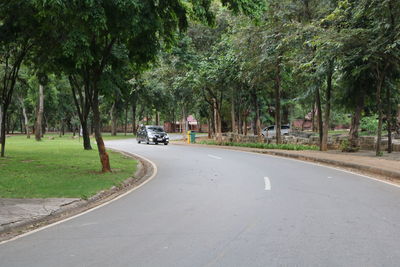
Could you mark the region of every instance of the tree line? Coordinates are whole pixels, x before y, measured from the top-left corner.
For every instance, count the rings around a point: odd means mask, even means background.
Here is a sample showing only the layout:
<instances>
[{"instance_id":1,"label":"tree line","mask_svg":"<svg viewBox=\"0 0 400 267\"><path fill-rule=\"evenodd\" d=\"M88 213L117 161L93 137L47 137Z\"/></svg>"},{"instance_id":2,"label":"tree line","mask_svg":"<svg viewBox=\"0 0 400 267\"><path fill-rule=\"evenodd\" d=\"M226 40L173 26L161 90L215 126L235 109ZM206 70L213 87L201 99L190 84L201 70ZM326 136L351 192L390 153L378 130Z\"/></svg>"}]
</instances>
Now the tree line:
<instances>
[{"instance_id":1,"label":"tree line","mask_svg":"<svg viewBox=\"0 0 400 267\"><path fill-rule=\"evenodd\" d=\"M195 114L199 121L208 123L211 135L221 142L223 130L246 135L249 128L261 138L261 125L277 125L276 143L282 143L280 127L311 112L315 120L315 127L319 134L321 151L327 149L328 131L334 121L350 120L349 151L359 148L359 128L363 117L377 117L377 156L381 150L382 131L386 128L390 145L393 131L399 130L396 119L399 100L400 18L400 3L395 0L236 0L206 1L184 0L147 1L67 0L50 1L46 0L12 1L0 0L0 74L1 156L5 156L6 132L17 127L28 134L34 129L35 136L39 141L48 124L61 131L82 129L84 149L91 149L90 136L91 129L95 136L103 172L112 171L101 133L101 125L110 121L114 135L119 121L124 125L126 134L129 121L133 130L141 119L154 117L157 124L162 120L175 122L182 119L184 126L188 114Z\"/></svg>"},{"instance_id":2,"label":"tree line","mask_svg":"<svg viewBox=\"0 0 400 267\"><path fill-rule=\"evenodd\" d=\"M185 1L172 0L160 1L149 1L127 0L122 1L72 0L50 1L46 0L14 1L2 0L0 4L1 66L2 76L1 99L1 157L5 152L5 133L7 117L21 68L27 65L37 77L42 92L50 74L64 77L68 79L77 113L84 133L85 149L89 148L89 141L85 124L90 113L103 172L111 171L109 160L101 134L101 121L100 102L106 97L112 97L113 91L110 84L117 85L122 80L125 84L131 78L147 69L150 62L155 60L159 51L174 44L177 34L187 29L189 18L211 25L214 16L210 8L212 0L200 1L191 0ZM236 13L240 12L250 15L256 12L263 4L258 0L222 0L223 4ZM39 105L38 114L43 110L43 105ZM35 127L38 132L40 127Z\"/></svg>"},{"instance_id":3,"label":"tree line","mask_svg":"<svg viewBox=\"0 0 400 267\"><path fill-rule=\"evenodd\" d=\"M245 16L235 16L215 4L216 19L215 26L211 28L197 23L190 23L188 32L183 34L178 43L170 52L161 54L158 64L141 76L150 84L155 84L171 98L182 106L182 113L194 113L208 121L217 140L221 141L222 130L246 134L249 125L255 135L261 136L261 125L276 125L276 143L282 143L281 124L288 124L294 119L303 118L310 113L319 136L320 150L327 150L329 131L334 123L348 123L350 127L348 151L357 151L360 145L359 140L360 124L364 122L377 137L376 155L380 155L383 130L387 131L389 152L392 148L392 132L400 133L398 117L399 108L400 11L400 2L393 0L340 0L301 0L268 0L264 10L255 20ZM174 106L168 105L164 108L166 115Z\"/></svg>"}]
</instances>

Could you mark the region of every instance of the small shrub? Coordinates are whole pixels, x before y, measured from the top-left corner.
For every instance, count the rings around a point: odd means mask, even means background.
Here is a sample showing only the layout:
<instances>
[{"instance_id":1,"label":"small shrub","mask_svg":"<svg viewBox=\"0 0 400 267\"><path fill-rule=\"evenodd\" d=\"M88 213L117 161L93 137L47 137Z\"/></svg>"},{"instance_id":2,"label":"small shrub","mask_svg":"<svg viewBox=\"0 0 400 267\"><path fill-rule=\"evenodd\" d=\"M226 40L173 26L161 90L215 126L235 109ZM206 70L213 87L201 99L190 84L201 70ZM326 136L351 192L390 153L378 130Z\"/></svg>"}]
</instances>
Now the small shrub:
<instances>
[{"instance_id":1,"label":"small shrub","mask_svg":"<svg viewBox=\"0 0 400 267\"><path fill-rule=\"evenodd\" d=\"M361 130L373 135L377 134L378 128L378 119L377 119L373 116L371 117L364 117L361 119L360 126Z\"/></svg>"},{"instance_id":2,"label":"small shrub","mask_svg":"<svg viewBox=\"0 0 400 267\"><path fill-rule=\"evenodd\" d=\"M352 146L349 140L343 140L340 145L340 148L342 152L357 152L359 151L359 147L356 147Z\"/></svg>"}]
</instances>

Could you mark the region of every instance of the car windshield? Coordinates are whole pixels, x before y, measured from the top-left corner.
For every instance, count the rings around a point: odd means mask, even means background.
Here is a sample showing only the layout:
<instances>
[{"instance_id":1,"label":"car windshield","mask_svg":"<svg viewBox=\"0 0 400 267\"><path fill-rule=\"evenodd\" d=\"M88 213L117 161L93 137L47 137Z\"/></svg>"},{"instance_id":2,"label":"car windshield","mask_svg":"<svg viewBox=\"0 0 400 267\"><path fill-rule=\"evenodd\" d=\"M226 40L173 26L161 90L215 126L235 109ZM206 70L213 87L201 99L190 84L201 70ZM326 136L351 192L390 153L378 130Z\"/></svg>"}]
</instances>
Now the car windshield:
<instances>
[{"instance_id":1,"label":"car windshield","mask_svg":"<svg viewBox=\"0 0 400 267\"><path fill-rule=\"evenodd\" d=\"M149 127L147 128L149 131L158 132L164 132L163 128L161 127Z\"/></svg>"}]
</instances>

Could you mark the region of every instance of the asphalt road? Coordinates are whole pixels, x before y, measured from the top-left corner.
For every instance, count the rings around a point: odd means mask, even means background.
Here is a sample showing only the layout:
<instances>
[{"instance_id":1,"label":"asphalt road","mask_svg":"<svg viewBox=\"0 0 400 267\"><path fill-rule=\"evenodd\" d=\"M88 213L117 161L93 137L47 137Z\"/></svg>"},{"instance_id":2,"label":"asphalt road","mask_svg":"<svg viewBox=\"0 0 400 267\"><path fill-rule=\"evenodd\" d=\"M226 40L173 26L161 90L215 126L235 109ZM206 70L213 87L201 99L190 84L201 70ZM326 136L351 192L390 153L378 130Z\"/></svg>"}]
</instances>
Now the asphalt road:
<instances>
[{"instance_id":1,"label":"asphalt road","mask_svg":"<svg viewBox=\"0 0 400 267\"><path fill-rule=\"evenodd\" d=\"M158 167L158 175L147 184L130 194L108 205L81 216L19 239L0 245L0 266L400 266L400 188L352 174L303 162L264 155L210 148L169 145L138 145L134 140L108 141L107 146L143 155L153 161Z\"/></svg>"}]
</instances>

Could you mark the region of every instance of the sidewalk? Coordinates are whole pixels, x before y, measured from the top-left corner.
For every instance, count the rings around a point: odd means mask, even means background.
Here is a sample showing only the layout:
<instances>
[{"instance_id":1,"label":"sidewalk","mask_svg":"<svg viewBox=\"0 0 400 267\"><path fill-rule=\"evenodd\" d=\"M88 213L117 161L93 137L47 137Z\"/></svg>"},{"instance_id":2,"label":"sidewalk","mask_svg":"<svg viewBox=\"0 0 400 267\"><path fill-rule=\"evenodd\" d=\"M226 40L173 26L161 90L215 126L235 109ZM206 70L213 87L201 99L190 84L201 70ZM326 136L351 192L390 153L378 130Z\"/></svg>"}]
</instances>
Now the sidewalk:
<instances>
[{"instance_id":1,"label":"sidewalk","mask_svg":"<svg viewBox=\"0 0 400 267\"><path fill-rule=\"evenodd\" d=\"M41 218L50 215L58 210L62 207L64 207L80 200L81 199L75 198L59 198L37 199L16 199L0 198L0 232L7 229L24 223L28 220L32 220Z\"/></svg>"},{"instance_id":2,"label":"sidewalk","mask_svg":"<svg viewBox=\"0 0 400 267\"><path fill-rule=\"evenodd\" d=\"M325 152L308 150L304 151L279 150L271 149L262 149L242 147L224 146L213 145L191 144L193 146L198 146L219 148L266 154L276 156L292 158L300 160L315 162L337 167L344 169L353 171L362 174L373 176L377 178L393 181L400 184L400 152L394 152L390 154L386 153L381 157L376 157L374 151L361 151L354 153L345 153L338 151L329 151ZM174 142L174 144L183 145L189 145L181 141L179 142Z\"/></svg>"}]
</instances>

